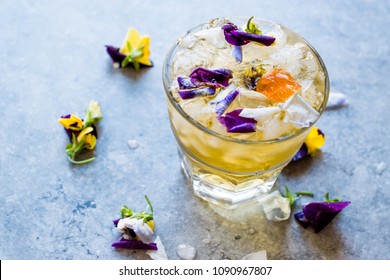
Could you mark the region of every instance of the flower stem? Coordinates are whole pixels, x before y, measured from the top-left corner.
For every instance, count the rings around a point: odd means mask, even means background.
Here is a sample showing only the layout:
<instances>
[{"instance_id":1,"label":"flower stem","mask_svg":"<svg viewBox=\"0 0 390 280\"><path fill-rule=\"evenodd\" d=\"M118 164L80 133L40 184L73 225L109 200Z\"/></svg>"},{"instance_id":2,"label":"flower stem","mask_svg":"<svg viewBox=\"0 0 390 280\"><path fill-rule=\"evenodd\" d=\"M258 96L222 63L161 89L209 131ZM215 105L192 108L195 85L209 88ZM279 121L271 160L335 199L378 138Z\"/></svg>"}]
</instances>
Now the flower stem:
<instances>
[{"instance_id":1,"label":"flower stem","mask_svg":"<svg viewBox=\"0 0 390 280\"><path fill-rule=\"evenodd\" d=\"M91 162L95 160L95 157L92 157L88 159L79 161L74 160L70 157L68 157L68 159L71 163L81 165L81 164L85 164Z\"/></svg>"}]
</instances>

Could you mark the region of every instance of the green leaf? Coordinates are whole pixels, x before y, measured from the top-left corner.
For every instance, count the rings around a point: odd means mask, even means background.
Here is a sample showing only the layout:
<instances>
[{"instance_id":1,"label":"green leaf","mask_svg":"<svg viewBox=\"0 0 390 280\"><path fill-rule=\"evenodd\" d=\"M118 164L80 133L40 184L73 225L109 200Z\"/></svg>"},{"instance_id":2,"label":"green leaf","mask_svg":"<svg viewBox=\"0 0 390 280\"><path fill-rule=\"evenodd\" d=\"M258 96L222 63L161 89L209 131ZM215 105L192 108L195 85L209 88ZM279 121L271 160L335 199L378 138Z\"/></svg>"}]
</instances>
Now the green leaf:
<instances>
[{"instance_id":1,"label":"green leaf","mask_svg":"<svg viewBox=\"0 0 390 280\"><path fill-rule=\"evenodd\" d=\"M132 216L133 215L133 211L125 205L123 205L120 212L121 212L122 218L127 218Z\"/></svg>"}]
</instances>

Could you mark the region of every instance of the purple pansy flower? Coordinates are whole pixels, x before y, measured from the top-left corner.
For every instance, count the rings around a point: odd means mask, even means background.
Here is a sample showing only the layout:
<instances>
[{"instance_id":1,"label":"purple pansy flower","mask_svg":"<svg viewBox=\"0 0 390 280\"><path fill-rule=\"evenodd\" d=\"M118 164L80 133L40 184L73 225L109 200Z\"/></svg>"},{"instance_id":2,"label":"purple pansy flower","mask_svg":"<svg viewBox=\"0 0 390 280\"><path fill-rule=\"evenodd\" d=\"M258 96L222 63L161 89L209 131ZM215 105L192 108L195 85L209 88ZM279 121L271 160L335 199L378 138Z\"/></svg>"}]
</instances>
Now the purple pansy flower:
<instances>
[{"instance_id":1,"label":"purple pansy flower","mask_svg":"<svg viewBox=\"0 0 390 280\"><path fill-rule=\"evenodd\" d=\"M112 247L120 249L125 249L144 250L157 250L157 245L156 243L152 243L146 244L141 241L134 239L129 240L122 238L120 240L113 243L112 242Z\"/></svg>"},{"instance_id":2,"label":"purple pansy flower","mask_svg":"<svg viewBox=\"0 0 390 280\"><path fill-rule=\"evenodd\" d=\"M235 25L233 23L230 23L226 24L221 27L224 31L225 38L228 43L235 46L240 46L245 45L252 41L255 42L260 43L266 46L269 46L273 44L275 40L275 38L270 36L248 33L241 30Z\"/></svg>"},{"instance_id":3,"label":"purple pansy flower","mask_svg":"<svg viewBox=\"0 0 390 280\"><path fill-rule=\"evenodd\" d=\"M189 77L178 77L177 79L179 86L179 90L178 92L182 99L188 99L193 98L197 96L203 96L214 95L216 91L216 88L223 88L228 87L229 81L232 77L232 72L228 69L223 68L211 70L206 68L198 67L192 71Z\"/></svg>"},{"instance_id":4,"label":"purple pansy flower","mask_svg":"<svg viewBox=\"0 0 390 280\"><path fill-rule=\"evenodd\" d=\"M257 121L255 119L242 117L239 116L242 110L243 109L237 109L228 113L224 116L219 116L217 117L218 121L222 124L227 127L227 132L236 133L244 133L255 132L256 130L256 125Z\"/></svg>"},{"instance_id":5,"label":"purple pansy flower","mask_svg":"<svg viewBox=\"0 0 390 280\"><path fill-rule=\"evenodd\" d=\"M216 112L219 116L221 116L235 99L239 93L238 90L235 90L230 93L222 100L217 103L215 108Z\"/></svg>"},{"instance_id":6,"label":"purple pansy flower","mask_svg":"<svg viewBox=\"0 0 390 280\"><path fill-rule=\"evenodd\" d=\"M230 44L234 46L233 50L232 55L236 60L237 64L238 63L242 62L242 46L247 44L251 42L255 42L267 46L273 45L275 38L270 36L250 33L240 30L235 24L231 23L227 23L221 27L224 32L225 40Z\"/></svg>"},{"instance_id":7,"label":"purple pansy flower","mask_svg":"<svg viewBox=\"0 0 390 280\"><path fill-rule=\"evenodd\" d=\"M294 214L295 219L305 228L310 226L314 229L315 233L319 232L328 224L335 218L335 216L351 203L350 201L338 201L336 202L312 202L308 204L303 207L302 211Z\"/></svg>"}]
</instances>

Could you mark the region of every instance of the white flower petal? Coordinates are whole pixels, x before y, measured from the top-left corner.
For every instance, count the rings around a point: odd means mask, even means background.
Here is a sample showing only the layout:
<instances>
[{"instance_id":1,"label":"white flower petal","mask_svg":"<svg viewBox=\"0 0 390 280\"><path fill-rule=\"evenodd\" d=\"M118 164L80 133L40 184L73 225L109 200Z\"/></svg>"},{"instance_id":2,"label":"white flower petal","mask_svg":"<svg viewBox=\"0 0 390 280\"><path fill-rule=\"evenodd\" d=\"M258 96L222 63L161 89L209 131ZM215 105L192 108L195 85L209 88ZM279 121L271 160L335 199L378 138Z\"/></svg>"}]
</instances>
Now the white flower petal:
<instances>
[{"instance_id":1,"label":"white flower petal","mask_svg":"<svg viewBox=\"0 0 390 280\"><path fill-rule=\"evenodd\" d=\"M156 244L158 249L156 250L147 250L146 253L147 254L149 255L151 259L156 260L168 260L168 257L166 253L165 249L159 236L158 235L154 241Z\"/></svg>"},{"instance_id":2,"label":"white flower petal","mask_svg":"<svg viewBox=\"0 0 390 280\"><path fill-rule=\"evenodd\" d=\"M320 114L314 109L299 95L295 94L286 101L282 108L288 114L289 120L297 125L302 127L306 127L317 120Z\"/></svg>"},{"instance_id":3,"label":"white flower petal","mask_svg":"<svg viewBox=\"0 0 390 280\"><path fill-rule=\"evenodd\" d=\"M262 206L267 219L271 221L280 221L287 220L290 216L291 212L291 208L288 199L282 196L278 190L275 191L263 197L259 200L259 202Z\"/></svg>"},{"instance_id":4,"label":"white flower petal","mask_svg":"<svg viewBox=\"0 0 390 280\"><path fill-rule=\"evenodd\" d=\"M146 223L142 220L137 220L138 222L132 229L141 240L142 242L146 244L151 244L149 243L153 242L154 237L154 233L152 229L149 227L147 223Z\"/></svg>"}]
</instances>

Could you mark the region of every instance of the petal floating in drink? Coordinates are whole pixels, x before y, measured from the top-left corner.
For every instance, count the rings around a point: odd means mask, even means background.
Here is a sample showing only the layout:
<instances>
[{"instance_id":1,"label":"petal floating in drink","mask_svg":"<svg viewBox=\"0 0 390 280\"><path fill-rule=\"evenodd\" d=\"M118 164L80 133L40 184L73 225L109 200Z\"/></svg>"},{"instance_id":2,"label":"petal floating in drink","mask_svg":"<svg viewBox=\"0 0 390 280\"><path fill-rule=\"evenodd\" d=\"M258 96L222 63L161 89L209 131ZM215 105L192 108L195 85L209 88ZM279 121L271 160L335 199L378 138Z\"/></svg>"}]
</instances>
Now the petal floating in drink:
<instances>
[{"instance_id":1,"label":"petal floating in drink","mask_svg":"<svg viewBox=\"0 0 390 280\"><path fill-rule=\"evenodd\" d=\"M230 105L235 99L239 93L238 90L235 90L230 93L222 100L217 103L215 108L216 112L219 116L223 114Z\"/></svg>"},{"instance_id":2,"label":"petal floating in drink","mask_svg":"<svg viewBox=\"0 0 390 280\"><path fill-rule=\"evenodd\" d=\"M237 64L238 63L241 63L243 59L242 48L241 46L234 46L232 53L232 55L235 59Z\"/></svg>"},{"instance_id":3,"label":"petal floating in drink","mask_svg":"<svg viewBox=\"0 0 390 280\"><path fill-rule=\"evenodd\" d=\"M275 38L270 36L255 34L245 32L241 30L235 25L233 23L229 23L227 24L226 24L221 27L224 31L225 38L228 43L235 46L240 46L245 45L251 42L254 42L262 44L266 46L269 46L273 44L275 40Z\"/></svg>"},{"instance_id":4,"label":"petal floating in drink","mask_svg":"<svg viewBox=\"0 0 390 280\"><path fill-rule=\"evenodd\" d=\"M239 116L242 110L242 109L237 109L228 113L224 116L219 116L217 117L218 121L222 124L227 127L227 132L236 133L244 133L255 132L256 130L256 125L257 121L252 118L247 118Z\"/></svg>"},{"instance_id":5,"label":"petal floating in drink","mask_svg":"<svg viewBox=\"0 0 390 280\"><path fill-rule=\"evenodd\" d=\"M335 218L338 213L339 213L351 203L350 201L341 202L343 201L339 201L337 202L312 202L304 206L301 212L294 214L295 219L304 227L306 228L310 226L314 229L315 233L319 232Z\"/></svg>"},{"instance_id":6,"label":"petal floating in drink","mask_svg":"<svg viewBox=\"0 0 390 280\"><path fill-rule=\"evenodd\" d=\"M210 87L201 87L203 88L198 88L179 90L178 92L182 99L190 99L199 96L207 96L214 95L216 91L214 88Z\"/></svg>"},{"instance_id":7,"label":"petal floating in drink","mask_svg":"<svg viewBox=\"0 0 390 280\"><path fill-rule=\"evenodd\" d=\"M303 144L299 150L295 155L292 160L292 161L296 161L306 157L308 157L312 155L324 145L325 141L325 135L319 128L313 127L310 131Z\"/></svg>"},{"instance_id":8,"label":"petal floating in drink","mask_svg":"<svg viewBox=\"0 0 390 280\"><path fill-rule=\"evenodd\" d=\"M214 95L216 91L216 88L224 88L229 85L229 81L232 77L232 74L230 70L225 68L213 69L214 70L198 67L192 71L189 77L184 77L178 76L177 81L179 86L179 90L178 92L182 99L190 99L199 96L205 96Z\"/></svg>"},{"instance_id":9,"label":"petal floating in drink","mask_svg":"<svg viewBox=\"0 0 390 280\"><path fill-rule=\"evenodd\" d=\"M205 85L213 87L218 87L223 88L228 86L229 82L229 80L233 77L232 74L231 70L225 68L213 69L208 69L200 67L194 69L190 75L191 80L196 86L200 86Z\"/></svg>"}]
</instances>

